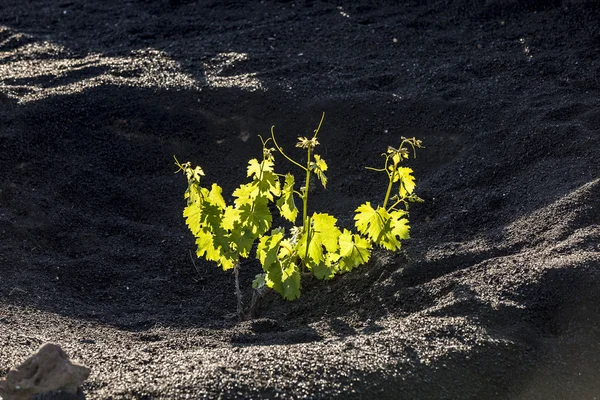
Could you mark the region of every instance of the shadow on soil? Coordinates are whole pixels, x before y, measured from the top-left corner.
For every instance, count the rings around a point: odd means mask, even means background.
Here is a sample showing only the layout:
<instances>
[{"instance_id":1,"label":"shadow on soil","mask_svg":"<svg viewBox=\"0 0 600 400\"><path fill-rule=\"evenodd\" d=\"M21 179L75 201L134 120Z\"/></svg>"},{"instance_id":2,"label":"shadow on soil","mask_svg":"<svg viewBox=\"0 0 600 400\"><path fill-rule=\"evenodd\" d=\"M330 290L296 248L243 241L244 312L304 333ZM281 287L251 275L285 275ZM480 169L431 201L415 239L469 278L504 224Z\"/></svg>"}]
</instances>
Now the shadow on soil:
<instances>
[{"instance_id":1,"label":"shadow on soil","mask_svg":"<svg viewBox=\"0 0 600 400\"><path fill-rule=\"evenodd\" d=\"M127 329L142 329L155 324L193 326L224 317L224 310L234 310L233 278L210 264L196 261L199 271L195 271L187 251L195 246L182 220L184 177L174 175L173 155L202 165L209 181L218 181L227 193L245 179L243 164L261 151L256 134L267 134L274 123L283 146L292 149L296 136L309 133L322 110L329 115L322 136L323 148L331 167L331 189L315 191L313 207L340 215L341 224L350 224L353 209L374 191L362 168L395 135L372 132L353 133L344 102L332 101L303 106L276 93L250 93L234 89L175 92L105 86L87 90L83 94L50 98L25 105L7 104L10 111L3 114L1 167L4 171L1 196L2 228L7 238L3 246L7 268L3 275L2 296L6 303L29 305L71 317L95 319ZM343 316L365 301L363 293L407 262L406 257L382 255L365 275L351 274L338 286L323 282L306 283L307 295L312 284L343 300L342 305L332 301L317 307L313 317L308 317L302 299L289 309L300 318L316 318L320 315ZM422 305L418 285L454 270L503 253L493 249L480 254L444 260L438 266L411 259L402 280L393 286L411 292L404 312L409 313ZM428 178L447 165L445 157L429 164L425 153L415 166L426 187ZM244 265L243 284L246 288L259 268L253 261ZM359 312L363 318L375 319L386 311L376 306L374 310ZM426 218L417 208L413 224L427 226ZM360 155L352 157L353 145L361 149ZM328 193L336 193L336 202L332 204ZM366 184L356 186L355 178ZM429 135L422 131L425 144Z\"/></svg>"}]
</instances>

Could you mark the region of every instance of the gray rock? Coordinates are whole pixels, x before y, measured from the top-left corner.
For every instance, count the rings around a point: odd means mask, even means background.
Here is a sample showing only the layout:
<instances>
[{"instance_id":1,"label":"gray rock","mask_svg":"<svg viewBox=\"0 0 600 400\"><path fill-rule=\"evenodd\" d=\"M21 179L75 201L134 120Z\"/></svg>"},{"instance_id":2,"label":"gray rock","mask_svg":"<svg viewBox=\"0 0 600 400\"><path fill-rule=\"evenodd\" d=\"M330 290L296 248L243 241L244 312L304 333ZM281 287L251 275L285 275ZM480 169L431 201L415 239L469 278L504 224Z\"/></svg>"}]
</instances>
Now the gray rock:
<instances>
[{"instance_id":1,"label":"gray rock","mask_svg":"<svg viewBox=\"0 0 600 400\"><path fill-rule=\"evenodd\" d=\"M4 379L0 381L0 396L5 400L60 399L71 400L84 398L83 393L78 389L90 374L90 369L84 366L72 364L66 354L58 345L47 343L15 369L11 369Z\"/></svg>"}]
</instances>

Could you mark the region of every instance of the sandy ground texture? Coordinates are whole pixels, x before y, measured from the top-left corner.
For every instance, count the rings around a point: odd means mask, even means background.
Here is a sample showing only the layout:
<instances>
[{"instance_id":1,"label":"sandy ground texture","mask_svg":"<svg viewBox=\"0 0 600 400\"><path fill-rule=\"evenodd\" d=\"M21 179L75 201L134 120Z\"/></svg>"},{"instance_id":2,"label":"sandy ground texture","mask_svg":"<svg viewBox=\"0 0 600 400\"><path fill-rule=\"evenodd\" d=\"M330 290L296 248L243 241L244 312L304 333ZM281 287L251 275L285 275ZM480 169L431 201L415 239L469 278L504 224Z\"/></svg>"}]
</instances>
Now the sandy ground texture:
<instances>
[{"instance_id":1,"label":"sandy ground texture","mask_svg":"<svg viewBox=\"0 0 600 400\"><path fill-rule=\"evenodd\" d=\"M60 344L72 359L92 368L83 389L88 399L280 398L401 399L600 399L600 4L596 1L437 0L419 1L234 1L0 0L0 378L47 341ZM240 322L226 318L236 307L233 275L198 259L195 270L189 255L195 244L182 219L184 176L174 174L173 155L203 166L207 182L218 181L228 193L245 178L245 161L261 154L259 134L266 135L273 124L285 149L314 129L323 111L327 115L320 135L321 153L330 165L328 190L314 188L311 209L334 214L343 226L351 226L354 209L364 201L381 202L386 182L363 166L378 164L387 145L398 145L401 136L418 136L426 147L411 164L418 181L417 192L426 202L411 209L412 236L398 255L379 250L368 265L328 282L305 279L301 300L288 303L274 294L267 295L256 320ZM250 282L261 267L251 260L242 264L241 279L246 301L251 295Z\"/></svg>"}]
</instances>

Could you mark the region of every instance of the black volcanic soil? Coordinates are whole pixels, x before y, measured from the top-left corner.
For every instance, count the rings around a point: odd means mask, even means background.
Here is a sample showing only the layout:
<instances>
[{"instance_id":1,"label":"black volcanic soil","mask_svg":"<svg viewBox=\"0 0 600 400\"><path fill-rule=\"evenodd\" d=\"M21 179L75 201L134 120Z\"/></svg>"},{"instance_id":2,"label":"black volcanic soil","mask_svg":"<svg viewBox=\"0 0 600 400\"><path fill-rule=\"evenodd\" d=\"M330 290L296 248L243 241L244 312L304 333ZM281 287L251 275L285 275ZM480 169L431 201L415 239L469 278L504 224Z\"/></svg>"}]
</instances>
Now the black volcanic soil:
<instances>
[{"instance_id":1,"label":"black volcanic soil","mask_svg":"<svg viewBox=\"0 0 600 400\"><path fill-rule=\"evenodd\" d=\"M232 1L1 0L0 9L0 378L47 341L59 343L70 357L93 370L83 388L87 399L282 398L399 399L600 399L600 4L596 1L439 0L394 2ZM174 174L173 155L203 166L207 182L218 181L228 193L245 178L245 161L260 154L258 134L267 135L272 124L286 149L314 129L323 111L327 115L320 135L321 153L330 165L328 188L313 191L311 209L334 214L343 226L351 226L354 209L364 201L380 202L386 183L363 166L377 164L388 145L398 145L400 136L418 136L426 147L412 163L424 203L411 208L412 237L398 255L378 251L370 264L330 282L305 280L301 300L289 303L269 293L255 321L238 322L227 317L235 308L233 275L198 259L195 270L189 255L195 244L182 219L184 176ZM241 276L246 301L258 264L245 261ZM289 167L280 156L279 169Z\"/></svg>"}]
</instances>

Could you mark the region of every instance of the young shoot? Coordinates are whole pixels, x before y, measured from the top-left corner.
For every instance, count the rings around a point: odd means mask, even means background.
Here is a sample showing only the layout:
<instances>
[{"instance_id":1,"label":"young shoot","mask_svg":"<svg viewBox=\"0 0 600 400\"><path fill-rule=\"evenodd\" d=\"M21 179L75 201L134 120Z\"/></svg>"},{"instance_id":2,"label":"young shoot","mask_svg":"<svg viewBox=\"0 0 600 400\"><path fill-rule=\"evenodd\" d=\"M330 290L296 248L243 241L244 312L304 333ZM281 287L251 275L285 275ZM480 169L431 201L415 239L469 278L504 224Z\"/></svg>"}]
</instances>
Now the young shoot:
<instances>
[{"instance_id":1,"label":"young shoot","mask_svg":"<svg viewBox=\"0 0 600 400\"><path fill-rule=\"evenodd\" d=\"M239 186L232 193L233 203L228 205L222 195L222 188L214 182L209 188L200 185L204 172L199 166L193 167L189 162L181 163L175 158L179 170L185 174L188 184L184 197L187 203L183 213L187 225L196 239L197 256L216 263L224 270L234 269L239 318L246 316L242 301L242 292L239 286L239 261L250 256L252 248L256 244L256 257L262 267L263 273L256 276L253 285L255 295L251 303L252 309L256 304L257 294L261 295L269 287L286 299L293 300L300 297L302 272L311 274L320 279L330 279L338 274L345 273L369 261L373 244L395 251L400 249L400 241L409 237L407 206L409 202L422 201L414 192L415 182L412 169L401 166L401 162L409 158L409 147L414 155L421 144L420 140L403 138L398 149L388 146L383 169L368 168L388 175L388 185L382 205L374 208L367 202L356 209L355 223L358 233L338 228L336 218L328 214L315 212L309 215L309 189L313 173L326 188L328 164L316 151L319 142L318 137L324 118L324 113L311 137L299 137L296 147L306 151L306 163L302 164L290 157L278 143L272 126L271 137L265 140L259 136L262 144L262 160L253 159L248 162L247 175L250 181ZM304 174L304 184L299 190L295 189L295 176L290 173L276 173L274 153L279 153ZM275 205L282 217L293 225L288 229L272 227L271 203ZM296 227L299 212L295 200L296 196L302 203L302 223ZM396 184L395 194L391 194Z\"/></svg>"}]
</instances>

